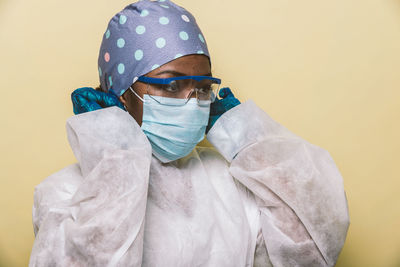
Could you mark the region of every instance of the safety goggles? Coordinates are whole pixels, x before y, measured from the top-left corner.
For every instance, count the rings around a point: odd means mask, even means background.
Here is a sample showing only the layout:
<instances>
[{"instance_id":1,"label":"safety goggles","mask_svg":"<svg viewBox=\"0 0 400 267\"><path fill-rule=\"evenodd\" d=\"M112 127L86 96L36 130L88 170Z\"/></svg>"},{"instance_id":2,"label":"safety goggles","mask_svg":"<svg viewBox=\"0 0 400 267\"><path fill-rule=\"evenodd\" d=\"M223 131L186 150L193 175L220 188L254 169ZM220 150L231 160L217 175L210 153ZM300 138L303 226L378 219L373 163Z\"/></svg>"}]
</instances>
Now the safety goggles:
<instances>
[{"instance_id":1,"label":"safety goggles","mask_svg":"<svg viewBox=\"0 0 400 267\"><path fill-rule=\"evenodd\" d=\"M170 98L181 99L183 101L177 101L175 105L185 105L190 99L195 97L199 104L210 101L214 102L221 83L220 79L208 76L181 76L169 78L157 78L142 76L137 79L139 81L148 84L147 93L151 96L155 96L153 99L159 103L165 105L171 105Z\"/></svg>"}]
</instances>

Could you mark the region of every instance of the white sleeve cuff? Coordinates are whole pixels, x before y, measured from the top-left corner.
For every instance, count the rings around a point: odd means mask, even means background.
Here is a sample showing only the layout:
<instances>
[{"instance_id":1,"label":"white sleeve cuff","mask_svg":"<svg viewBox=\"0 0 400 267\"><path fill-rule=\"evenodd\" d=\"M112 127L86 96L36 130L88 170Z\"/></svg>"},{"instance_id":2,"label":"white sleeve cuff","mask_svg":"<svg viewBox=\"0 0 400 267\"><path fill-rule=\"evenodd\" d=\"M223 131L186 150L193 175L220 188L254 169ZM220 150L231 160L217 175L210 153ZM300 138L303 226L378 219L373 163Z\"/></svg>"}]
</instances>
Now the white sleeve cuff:
<instances>
[{"instance_id":1,"label":"white sleeve cuff","mask_svg":"<svg viewBox=\"0 0 400 267\"><path fill-rule=\"evenodd\" d=\"M251 100L249 100L226 112L218 119L208 133L207 136L208 141L221 153L228 162L231 162L234 157L244 148L252 144L273 136L299 138L270 117Z\"/></svg>"}]
</instances>

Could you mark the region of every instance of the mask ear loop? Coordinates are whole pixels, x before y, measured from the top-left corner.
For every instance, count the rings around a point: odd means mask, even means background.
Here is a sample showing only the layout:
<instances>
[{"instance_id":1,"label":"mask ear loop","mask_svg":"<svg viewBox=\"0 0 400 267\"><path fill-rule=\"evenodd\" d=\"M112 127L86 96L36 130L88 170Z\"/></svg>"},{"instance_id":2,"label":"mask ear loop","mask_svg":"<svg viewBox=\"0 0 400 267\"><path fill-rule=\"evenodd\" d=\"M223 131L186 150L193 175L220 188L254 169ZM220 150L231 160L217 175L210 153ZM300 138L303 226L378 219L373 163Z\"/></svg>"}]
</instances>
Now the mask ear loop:
<instances>
[{"instance_id":1,"label":"mask ear loop","mask_svg":"<svg viewBox=\"0 0 400 267\"><path fill-rule=\"evenodd\" d=\"M146 101L141 97L133 90L131 86L129 88L143 103Z\"/></svg>"}]
</instances>

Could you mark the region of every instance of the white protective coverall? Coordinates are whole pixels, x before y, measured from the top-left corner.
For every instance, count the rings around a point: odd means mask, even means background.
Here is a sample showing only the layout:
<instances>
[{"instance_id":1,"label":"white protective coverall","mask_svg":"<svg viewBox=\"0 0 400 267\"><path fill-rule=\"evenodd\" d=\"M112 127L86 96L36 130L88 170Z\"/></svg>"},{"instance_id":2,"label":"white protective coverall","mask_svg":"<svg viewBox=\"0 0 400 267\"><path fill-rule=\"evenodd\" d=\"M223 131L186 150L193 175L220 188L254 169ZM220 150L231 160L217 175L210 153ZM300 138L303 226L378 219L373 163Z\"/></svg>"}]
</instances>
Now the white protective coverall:
<instances>
[{"instance_id":1,"label":"white protective coverall","mask_svg":"<svg viewBox=\"0 0 400 267\"><path fill-rule=\"evenodd\" d=\"M67 167L47 178L35 188L33 214L34 229L36 237L30 259L30 266L210 266L222 267L267 266L333 266L344 243L349 223L347 204L341 175L328 152L298 137L273 120L250 100L228 111L219 118L206 137L216 148L197 147L186 157L171 163L163 164L152 156L150 144L138 124L127 112L115 107L90 112L71 117L67 122L68 140L79 163Z\"/></svg>"}]
</instances>

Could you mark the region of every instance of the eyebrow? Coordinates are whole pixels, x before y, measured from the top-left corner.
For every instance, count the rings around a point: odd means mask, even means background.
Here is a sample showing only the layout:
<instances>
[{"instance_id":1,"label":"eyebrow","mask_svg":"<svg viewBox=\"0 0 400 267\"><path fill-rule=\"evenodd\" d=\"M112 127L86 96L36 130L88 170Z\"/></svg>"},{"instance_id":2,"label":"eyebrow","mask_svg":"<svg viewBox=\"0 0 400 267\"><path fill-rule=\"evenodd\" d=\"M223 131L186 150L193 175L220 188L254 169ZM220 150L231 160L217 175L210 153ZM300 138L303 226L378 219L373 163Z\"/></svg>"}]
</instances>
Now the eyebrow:
<instances>
[{"instance_id":1,"label":"eyebrow","mask_svg":"<svg viewBox=\"0 0 400 267\"><path fill-rule=\"evenodd\" d=\"M190 76L183 73L171 70L165 70L160 72L156 74L155 75L155 76L159 76L163 74L170 74L176 77L183 76ZM212 76L212 72L208 73L204 75L199 75L202 76Z\"/></svg>"}]
</instances>

